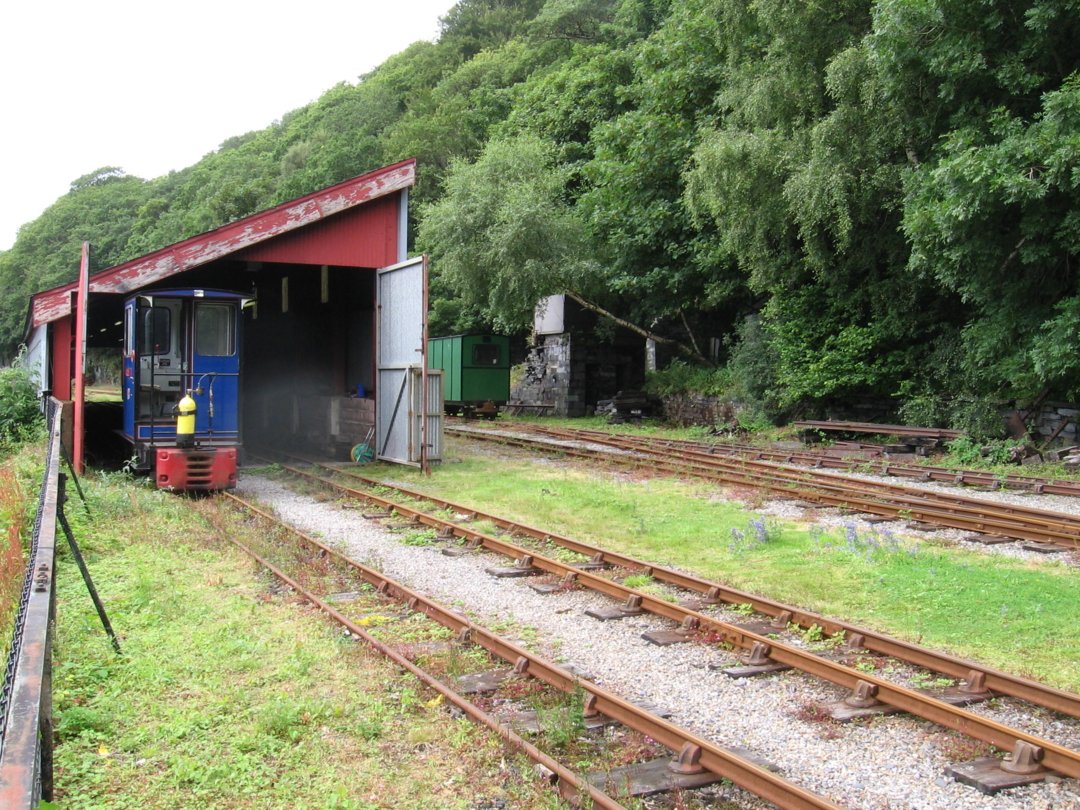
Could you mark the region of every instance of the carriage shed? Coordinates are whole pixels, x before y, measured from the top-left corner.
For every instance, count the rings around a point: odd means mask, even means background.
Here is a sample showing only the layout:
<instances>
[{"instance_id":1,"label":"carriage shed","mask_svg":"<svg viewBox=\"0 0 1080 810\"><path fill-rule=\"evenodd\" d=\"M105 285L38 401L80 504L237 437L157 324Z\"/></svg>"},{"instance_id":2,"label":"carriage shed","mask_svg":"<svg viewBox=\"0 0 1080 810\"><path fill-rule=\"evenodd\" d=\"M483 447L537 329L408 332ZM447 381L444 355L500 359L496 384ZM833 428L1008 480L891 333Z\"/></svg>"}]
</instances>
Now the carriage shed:
<instances>
[{"instance_id":1,"label":"carriage shed","mask_svg":"<svg viewBox=\"0 0 1080 810\"><path fill-rule=\"evenodd\" d=\"M426 369L427 275L426 258L407 259L408 192L415 182L415 160L408 160L362 175L88 276L85 318L85 347L124 350L123 303L130 296L177 289L226 290L250 294L251 302L243 308L240 342L240 434L245 447L290 447L334 453L341 458L365 440L380 459L422 466L439 458L442 444L441 380ZM43 392L68 402L83 388L77 384L78 281L32 295L27 331L28 361L39 371Z\"/></svg>"}]
</instances>

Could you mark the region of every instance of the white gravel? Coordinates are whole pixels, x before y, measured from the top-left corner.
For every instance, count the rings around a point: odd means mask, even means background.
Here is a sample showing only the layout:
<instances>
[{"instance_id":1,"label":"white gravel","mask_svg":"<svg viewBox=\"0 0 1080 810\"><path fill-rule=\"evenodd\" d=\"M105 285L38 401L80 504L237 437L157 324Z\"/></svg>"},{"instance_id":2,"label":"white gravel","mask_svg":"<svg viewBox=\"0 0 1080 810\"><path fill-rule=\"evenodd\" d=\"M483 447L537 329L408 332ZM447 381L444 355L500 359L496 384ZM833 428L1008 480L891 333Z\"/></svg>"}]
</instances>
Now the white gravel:
<instances>
[{"instance_id":1,"label":"white gravel","mask_svg":"<svg viewBox=\"0 0 1080 810\"><path fill-rule=\"evenodd\" d=\"M484 553L450 559L436 547L406 546L376 523L355 513L296 493L267 478L243 474L240 489L272 506L282 519L341 547L347 554L448 605L460 605L481 624L510 621L534 629L545 653L591 674L596 682L628 699L653 703L673 712L672 720L723 746L743 746L777 764L788 778L847 807L932 810L1080 808L1080 788L1074 780L1052 781L987 797L941 775L949 761L938 747L953 735L917 719L901 715L851 725L805 722L791 715L807 701L839 700L845 695L833 685L793 672L749 680L733 680L709 667L732 662L730 654L700 645L653 646L640 637L645 630L670 627L666 621L647 616L602 623L583 615L590 606L612 604L602 597L584 592L539 596L521 579L494 579L482 569L507 562ZM1003 703L999 709L981 709L1004 721L1080 746L1080 731L1075 723Z\"/></svg>"}]
</instances>

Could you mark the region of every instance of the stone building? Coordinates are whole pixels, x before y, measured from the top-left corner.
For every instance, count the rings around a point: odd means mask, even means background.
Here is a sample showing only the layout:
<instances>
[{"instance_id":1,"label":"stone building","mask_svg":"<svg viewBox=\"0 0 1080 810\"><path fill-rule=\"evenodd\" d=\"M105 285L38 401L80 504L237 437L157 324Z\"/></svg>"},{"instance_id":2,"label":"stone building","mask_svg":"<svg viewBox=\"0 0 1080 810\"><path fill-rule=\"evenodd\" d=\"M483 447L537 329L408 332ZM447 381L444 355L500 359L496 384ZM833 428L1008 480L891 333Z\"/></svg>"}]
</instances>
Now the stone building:
<instances>
[{"instance_id":1,"label":"stone building","mask_svg":"<svg viewBox=\"0 0 1080 810\"><path fill-rule=\"evenodd\" d=\"M615 325L563 295L549 296L538 305L534 322L534 342L527 355L524 374L511 388L511 401L554 406L547 412L559 416L581 416L591 414L598 401L610 398L620 391L641 389L645 379L645 341L641 336Z\"/></svg>"}]
</instances>

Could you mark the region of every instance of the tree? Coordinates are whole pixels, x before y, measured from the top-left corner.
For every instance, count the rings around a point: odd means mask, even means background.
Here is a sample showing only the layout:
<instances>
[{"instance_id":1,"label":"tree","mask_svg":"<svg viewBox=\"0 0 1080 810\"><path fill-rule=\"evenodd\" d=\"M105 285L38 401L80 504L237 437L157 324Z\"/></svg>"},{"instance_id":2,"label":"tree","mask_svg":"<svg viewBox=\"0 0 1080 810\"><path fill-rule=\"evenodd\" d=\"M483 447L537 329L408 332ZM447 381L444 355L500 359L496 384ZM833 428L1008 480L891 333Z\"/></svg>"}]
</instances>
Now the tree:
<instances>
[{"instance_id":1,"label":"tree","mask_svg":"<svg viewBox=\"0 0 1080 810\"><path fill-rule=\"evenodd\" d=\"M554 145L528 133L503 141L490 141L475 164L456 160L447 176L443 198L423 210L419 241L430 252L441 281L498 329L518 330L530 327L537 302L549 295L565 293L584 306L639 334L665 343L675 342L618 316L595 301L594 294L603 292L601 275L586 230L564 197L573 169L558 163ZM681 350L694 355L693 349L675 343Z\"/></svg>"},{"instance_id":2,"label":"tree","mask_svg":"<svg viewBox=\"0 0 1080 810\"><path fill-rule=\"evenodd\" d=\"M133 224L151 192L151 185L139 178L128 176L115 167L107 167L83 176L72 183L72 190L55 202L37 219L21 228L15 246L0 255L0 357L11 359L22 340L29 297L35 292L72 281L77 277L82 241L92 242L91 271L102 269L120 261L131 234Z\"/></svg>"},{"instance_id":3,"label":"tree","mask_svg":"<svg viewBox=\"0 0 1080 810\"><path fill-rule=\"evenodd\" d=\"M1072 380L1079 365L1061 351L1062 342L1078 338L1072 319L1078 293L1076 267L1080 245L1080 209L1077 202L1080 117L1080 3L1034 0L1019 3L988 0L975 4L946 0L879 3L869 44L875 67L909 153L910 167L904 178L903 232L911 244L910 272L933 279L964 302L958 328L962 341L961 379L948 382L954 388L961 384L985 395L1030 397L1046 387L1078 391Z\"/></svg>"},{"instance_id":4,"label":"tree","mask_svg":"<svg viewBox=\"0 0 1080 810\"><path fill-rule=\"evenodd\" d=\"M418 160L418 183L413 199L422 204L439 196L441 180L453 159L475 160L487 141L491 130L506 118L512 106L515 88L539 67L558 57L564 46L560 43L549 43L539 47L530 47L520 40L513 40L499 47L484 51L444 75L437 84L415 101L404 115L381 133L380 138L387 157L393 160L414 157Z\"/></svg>"},{"instance_id":5,"label":"tree","mask_svg":"<svg viewBox=\"0 0 1080 810\"><path fill-rule=\"evenodd\" d=\"M454 161L446 178L443 197L422 210L418 244L429 252L440 277L467 305L476 307L495 328L518 331L531 325L535 306L543 296L581 289L591 279L596 267L584 228L563 198L569 178L567 168L556 163L556 149L551 143L529 134L506 140L489 142L476 162Z\"/></svg>"},{"instance_id":6,"label":"tree","mask_svg":"<svg viewBox=\"0 0 1080 810\"><path fill-rule=\"evenodd\" d=\"M411 195L421 246L433 252L433 321L462 328L527 329L539 297L566 292L612 321L661 340L683 339L685 354L701 357L696 335L725 338L732 374L761 383L743 387L775 412L865 395L1026 396L1043 389L1080 395L1080 312L1078 179L1080 175L1080 0L839 0L829 3L728 0L462 0L445 16L440 41L413 44L352 84L344 83L264 129L230 138L194 166L145 183L110 166L88 173L0 258L0 352L11 352L21 333L28 293L73 278L80 240L93 241L95 262L116 263L397 159L418 157L419 182Z\"/></svg>"},{"instance_id":7,"label":"tree","mask_svg":"<svg viewBox=\"0 0 1080 810\"><path fill-rule=\"evenodd\" d=\"M483 50L499 46L524 30L527 23L537 14L544 4L544 0L459 0L440 21L441 26L440 45L459 53L467 60Z\"/></svg>"},{"instance_id":8,"label":"tree","mask_svg":"<svg viewBox=\"0 0 1080 810\"><path fill-rule=\"evenodd\" d=\"M709 223L717 232L718 253L737 263L756 299L764 345L777 364L774 371L781 405L850 396L894 394L901 380L917 371L937 335L947 331L954 300L928 279L907 273L908 246L900 229L904 173L909 169L905 142L866 41L872 29L871 3L863 0L823 5L774 2L719 4L725 77L717 97L715 123L704 123L686 178L686 202L697 223Z\"/></svg>"},{"instance_id":9,"label":"tree","mask_svg":"<svg viewBox=\"0 0 1080 810\"><path fill-rule=\"evenodd\" d=\"M22 363L21 355L8 367L0 367L0 451L7 451L21 442L32 438L42 425L42 418L36 383Z\"/></svg>"},{"instance_id":10,"label":"tree","mask_svg":"<svg viewBox=\"0 0 1080 810\"><path fill-rule=\"evenodd\" d=\"M497 137L507 138L526 131L550 141L559 148L561 163L583 163L594 156L592 135L595 128L631 108L623 89L633 78L633 51L625 48L613 48L605 43L574 47L567 57L545 70L537 70L516 88L514 102L505 121L495 131Z\"/></svg>"},{"instance_id":11,"label":"tree","mask_svg":"<svg viewBox=\"0 0 1080 810\"><path fill-rule=\"evenodd\" d=\"M686 168L698 138L700 122L709 120L724 77L722 43L724 22L719 15L721 4L714 0L689 0L672 4L671 11L644 41L622 47L632 59L632 77L627 86L614 88L622 110L591 127L588 147L591 157L581 170L585 180L578 203L581 215L604 252L604 284L618 299L621 312L629 319L696 343L695 333L704 330L715 336L731 330L747 300L746 286L737 266L717 250L719 237L707 220L694 221L684 200Z\"/></svg>"}]
</instances>

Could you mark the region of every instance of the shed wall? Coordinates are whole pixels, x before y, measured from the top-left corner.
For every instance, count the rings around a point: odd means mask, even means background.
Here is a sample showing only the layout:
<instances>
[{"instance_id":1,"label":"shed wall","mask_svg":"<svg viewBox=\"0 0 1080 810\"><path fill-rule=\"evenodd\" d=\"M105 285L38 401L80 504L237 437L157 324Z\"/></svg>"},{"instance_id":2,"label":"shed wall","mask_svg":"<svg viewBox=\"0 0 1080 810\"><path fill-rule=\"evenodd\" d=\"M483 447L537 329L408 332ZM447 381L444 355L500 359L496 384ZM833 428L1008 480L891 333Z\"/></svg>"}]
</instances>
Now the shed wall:
<instances>
[{"instance_id":1,"label":"shed wall","mask_svg":"<svg viewBox=\"0 0 1080 810\"><path fill-rule=\"evenodd\" d=\"M376 268L396 263L398 259L398 210L400 194L373 200L359 208L337 215L238 252L236 258L250 261Z\"/></svg>"},{"instance_id":2,"label":"shed wall","mask_svg":"<svg viewBox=\"0 0 1080 810\"><path fill-rule=\"evenodd\" d=\"M52 330L52 368L51 383L52 395L57 399L63 401L72 400L71 382L73 374L72 363L72 340L73 332L72 325L73 319L70 315L53 322L50 326Z\"/></svg>"},{"instance_id":3,"label":"shed wall","mask_svg":"<svg viewBox=\"0 0 1080 810\"><path fill-rule=\"evenodd\" d=\"M47 327L43 325L36 328L32 331L27 344L27 350L22 363L30 374L39 392L48 386L48 350Z\"/></svg>"}]
</instances>

